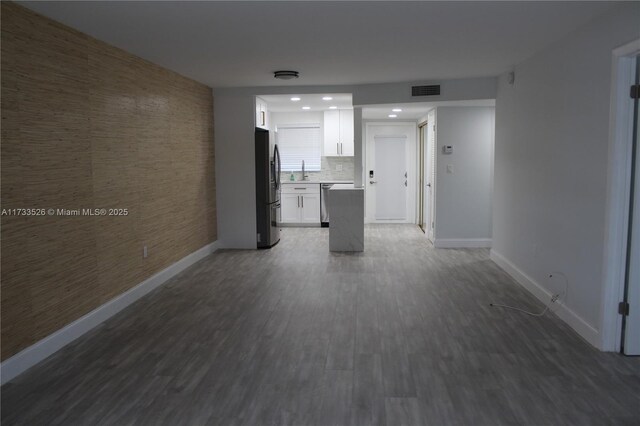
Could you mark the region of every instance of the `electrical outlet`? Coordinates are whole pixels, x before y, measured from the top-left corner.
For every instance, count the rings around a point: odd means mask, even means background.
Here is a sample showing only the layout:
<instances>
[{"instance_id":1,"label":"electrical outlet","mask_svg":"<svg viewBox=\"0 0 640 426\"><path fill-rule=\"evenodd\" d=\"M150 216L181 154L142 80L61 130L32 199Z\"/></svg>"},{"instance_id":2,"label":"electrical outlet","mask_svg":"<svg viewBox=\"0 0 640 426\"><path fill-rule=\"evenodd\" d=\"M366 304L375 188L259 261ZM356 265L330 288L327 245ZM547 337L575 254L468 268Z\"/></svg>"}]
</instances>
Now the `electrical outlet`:
<instances>
[{"instance_id":1,"label":"electrical outlet","mask_svg":"<svg viewBox=\"0 0 640 426\"><path fill-rule=\"evenodd\" d=\"M342 164L337 164L335 168L336 171L342 171L343 169L343 168Z\"/></svg>"},{"instance_id":2,"label":"electrical outlet","mask_svg":"<svg viewBox=\"0 0 640 426\"><path fill-rule=\"evenodd\" d=\"M453 174L452 173L454 172L454 168L452 164L447 164L446 169L447 173Z\"/></svg>"},{"instance_id":3,"label":"electrical outlet","mask_svg":"<svg viewBox=\"0 0 640 426\"><path fill-rule=\"evenodd\" d=\"M143 248L143 258L147 258L148 256L148 250L147 245L144 245Z\"/></svg>"}]
</instances>

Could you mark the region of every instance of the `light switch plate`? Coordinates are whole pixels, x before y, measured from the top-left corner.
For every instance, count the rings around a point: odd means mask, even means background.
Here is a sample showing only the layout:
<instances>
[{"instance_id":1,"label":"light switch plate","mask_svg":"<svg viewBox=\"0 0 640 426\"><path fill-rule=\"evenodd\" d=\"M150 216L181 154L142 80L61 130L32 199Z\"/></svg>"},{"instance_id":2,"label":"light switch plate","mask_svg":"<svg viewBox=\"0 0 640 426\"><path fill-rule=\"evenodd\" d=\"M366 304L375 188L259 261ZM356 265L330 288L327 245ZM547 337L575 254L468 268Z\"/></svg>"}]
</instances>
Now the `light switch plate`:
<instances>
[{"instance_id":1,"label":"light switch plate","mask_svg":"<svg viewBox=\"0 0 640 426\"><path fill-rule=\"evenodd\" d=\"M454 171L453 165L452 164L448 164L446 169L447 171L447 173L453 173Z\"/></svg>"}]
</instances>

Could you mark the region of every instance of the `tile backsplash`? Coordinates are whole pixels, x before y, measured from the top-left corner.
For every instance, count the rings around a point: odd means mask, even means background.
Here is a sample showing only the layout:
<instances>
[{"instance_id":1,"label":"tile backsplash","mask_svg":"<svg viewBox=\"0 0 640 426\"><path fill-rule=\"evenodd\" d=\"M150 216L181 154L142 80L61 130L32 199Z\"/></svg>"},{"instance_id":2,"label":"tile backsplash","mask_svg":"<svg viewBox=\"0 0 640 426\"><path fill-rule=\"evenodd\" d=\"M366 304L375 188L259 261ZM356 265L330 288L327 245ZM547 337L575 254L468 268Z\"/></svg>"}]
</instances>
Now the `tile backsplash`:
<instances>
[{"instance_id":1,"label":"tile backsplash","mask_svg":"<svg viewBox=\"0 0 640 426\"><path fill-rule=\"evenodd\" d=\"M306 172L308 181L315 182L335 180L338 181L353 181L354 177L354 157L321 157L321 171L314 172L310 171ZM293 172L296 181L302 180L302 171L283 171L281 174L281 179L283 182L290 181L290 176ZM343 167L341 171L335 170L341 166Z\"/></svg>"}]
</instances>

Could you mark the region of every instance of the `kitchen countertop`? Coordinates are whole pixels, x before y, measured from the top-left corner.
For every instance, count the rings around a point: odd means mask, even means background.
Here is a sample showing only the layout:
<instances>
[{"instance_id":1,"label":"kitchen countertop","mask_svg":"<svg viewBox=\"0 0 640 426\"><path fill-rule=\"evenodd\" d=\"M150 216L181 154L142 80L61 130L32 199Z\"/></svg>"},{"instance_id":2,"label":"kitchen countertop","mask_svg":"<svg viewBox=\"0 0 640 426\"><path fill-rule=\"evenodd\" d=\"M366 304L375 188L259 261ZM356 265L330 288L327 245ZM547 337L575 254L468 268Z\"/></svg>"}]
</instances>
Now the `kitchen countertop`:
<instances>
[{"instance_id":1,"label":"kitchen countertop","mask_svg":"<svg viewBox=\"0 0 640 426\"><path fill-rule=\"evenodd\" d=\"M325 180L320 182L321 183L325 183L342 184L353 184L353 180Z\"/></svg>"},{"instance_id":2,"label":"kitchen countertop","mask_svg":"<svg viewBox=\"0 0 640 426\"><path fill-rule=\"evenodd\" d=\"M281 181L282 184L319 184L329 183L338 184L353 184L353 180L333 180L311 181L304 181L298 180L296 181Z\"/></svg>"},{"instance_id":3,"label":"kitchen countertop","mask_svg":"<svg viewBox=\"0 0 640 426\"><path fill-rule=\"evenodd\" d=\"M331 187L330 191L339 190L364 190L364 188L360 187L354 187L354 186L353 182L348 184L335 184Z\"/></svg>"}]
</instances>

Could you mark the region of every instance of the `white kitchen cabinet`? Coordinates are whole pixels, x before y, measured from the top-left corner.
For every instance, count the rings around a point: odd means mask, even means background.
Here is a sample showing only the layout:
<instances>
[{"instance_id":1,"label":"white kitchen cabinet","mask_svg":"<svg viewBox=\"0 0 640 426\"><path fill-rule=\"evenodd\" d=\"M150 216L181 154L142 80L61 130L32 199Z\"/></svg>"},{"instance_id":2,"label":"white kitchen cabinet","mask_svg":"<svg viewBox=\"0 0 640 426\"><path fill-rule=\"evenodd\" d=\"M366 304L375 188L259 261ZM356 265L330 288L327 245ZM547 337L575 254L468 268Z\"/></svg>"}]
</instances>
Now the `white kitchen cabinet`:
<instances>
[{"instance_id":1,"label":"white kitchen cabinet","mask_svg":"<svg viewBox=\"0 0 640 426\"><path fill-rule=\"evenodd\" d=\"M324 135L323 133L324 142L323 146L324 150L323 156L339 156L339 150L340 129L339 124L339 111L337 110L324 111Z\"/></svg>"},{"instance_id":2,"label":"white kitchen cabinet","mask_svg":"<svg viewBox=\"0 0 640 426\"><path fill-rule=\"evenodd\" d=\"M324 156L354 156L354 119L353 110L332 110L324 112Z\"/></svg>"},{"instance_id":3,"label":"white kitchen cabinet","mask_svg":"<svg viewBox=\"0 0 640 426\"><path fill-rule=\"evenodd\" d=\"M267 104L262 98L256 97L256 127L257 127L269 130L268 123L268 115Z\"/></svg>"},{"instance_id":4,"label":"white kitchen cabinet","mask_svg":"<svg viewBox=\"0 0 640 426\"><path fill-rule=\"evenodd\" d=\"M300 209L299 205L300 201L298 194L286 194L282 193L281 196L281 223L300 223Z\"/></svg>"},{"instance_id":5,"label":"white kitchen cabinet","mask_svg":"<svg viewBox=\"0 0 640 426\"><path fill-rule=\"evenodd\" d=\"M301 195L301 209L300 207L301 214L300 223L320 224L320 193L314 194L305 194Z\"/></svg>"},{"instance_id":6,"label":"white kitchen cabinet","mask_svg":"<svg viewBox=\"0 0 640 426\"><path fill-rule=\"evenodd\" d=\"M354 117L353 110L340 110L340 156L354 156Z\"/></svg>"},{"instance_id":7,"label":"white kitchen cabinet","mask_svg":"<svg viewBox=\"0 0 640 426\"><path fill-rule=\"evenodd\" d=\"M281 223L287 225L320 225L320 189L318 183L283 183L281 191Z\"/></svg>"}]
</instances>

